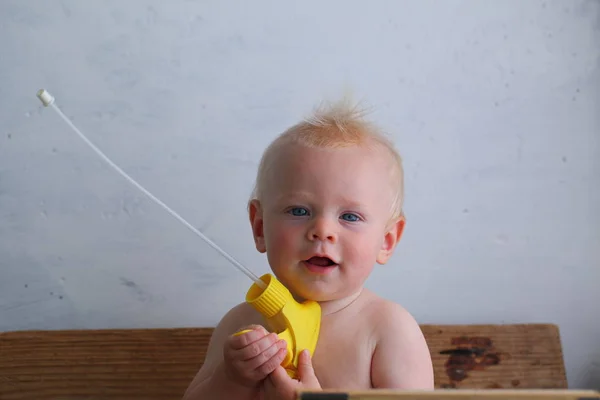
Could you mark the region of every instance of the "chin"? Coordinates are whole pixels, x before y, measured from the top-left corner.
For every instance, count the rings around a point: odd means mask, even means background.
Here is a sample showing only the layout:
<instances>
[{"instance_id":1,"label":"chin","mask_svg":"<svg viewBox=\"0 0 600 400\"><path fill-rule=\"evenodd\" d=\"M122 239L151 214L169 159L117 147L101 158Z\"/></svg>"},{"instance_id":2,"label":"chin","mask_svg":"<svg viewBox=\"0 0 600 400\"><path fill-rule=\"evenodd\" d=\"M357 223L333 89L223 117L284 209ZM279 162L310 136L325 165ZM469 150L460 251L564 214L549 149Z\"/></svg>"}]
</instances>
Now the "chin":
<instances>
[{"instance_id":1,"label":"chin","mask_svg":"<svg viewBox=\"0 0 600 400\"><path fill-rule=\"evenodd\" d=\"M345 295L327 288L327 284L324 282L320 282L316 283L307 283L299 285L297 284L286 285L294 297L303 300L310 300L320 302L325 302L335 300L346 296Z\"/></svg>"},{"instance_id":2,"label":"chin","mask_svg":"<svg viewBox=\"0 0 600 400\"><path fill-rule=\"evenodd\" d=\"M319 302L323 302L335 300L345 297L349 295L341 288L339 279L332 279L325 274L308 274L304 271L304 266L299 263L298 270L294 268L272 268L273 273L276 277L291 293L296 299L307 300L311 300Z\"/></svg>"}]
</instances>

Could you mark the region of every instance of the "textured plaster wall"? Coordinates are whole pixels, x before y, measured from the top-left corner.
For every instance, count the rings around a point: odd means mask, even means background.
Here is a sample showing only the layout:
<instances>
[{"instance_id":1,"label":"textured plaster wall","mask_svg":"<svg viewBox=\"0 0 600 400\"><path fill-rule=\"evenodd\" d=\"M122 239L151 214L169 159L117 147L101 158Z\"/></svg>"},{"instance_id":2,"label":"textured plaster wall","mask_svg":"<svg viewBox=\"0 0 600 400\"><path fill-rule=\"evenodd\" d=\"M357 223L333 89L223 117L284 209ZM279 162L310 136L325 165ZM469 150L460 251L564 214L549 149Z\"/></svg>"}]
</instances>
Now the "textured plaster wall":
<instances>
[{"instance_id":1,"label":"textured plaster wall","mask_svg":"<svg viewBox=\"0 0 600 400\"><path fill-rule=\"evenodd\" d=\"M599 1L332 1L328 2L120 1L86 2L80 1L2 0L0 10L0 330L214 325L231 306L241 301L251 281L101 162L51 109L43 109L34 94L44 86L74 123L131 175L258 274L268 271L264 257L254 251L245 206L261 151L274 136L301 117L323 98L334 98L348 87L374 107L373 117L394 137L405 159L407 231L391 264L376 269L368 287L406 306L421 323L483 323L548 322L560 324L571 387L600 387L600 30Z\"/></svg>"}]
</instances>

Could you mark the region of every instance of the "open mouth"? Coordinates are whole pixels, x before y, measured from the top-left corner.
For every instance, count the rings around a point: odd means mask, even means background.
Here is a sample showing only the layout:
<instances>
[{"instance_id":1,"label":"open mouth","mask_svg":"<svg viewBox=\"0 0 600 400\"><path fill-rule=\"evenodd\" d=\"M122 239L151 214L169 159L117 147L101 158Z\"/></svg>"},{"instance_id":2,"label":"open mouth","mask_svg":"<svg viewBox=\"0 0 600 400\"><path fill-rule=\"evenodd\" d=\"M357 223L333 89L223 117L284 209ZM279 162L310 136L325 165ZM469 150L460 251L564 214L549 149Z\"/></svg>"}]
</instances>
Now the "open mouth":
<instances>
[{"instance_id":1,"label":"open mouth","mask_svg":"<svg viewBox=\"0 0 600 400\"><path fill-rule=\"evenodd\" d=\"M334 261L329 258L325 257L312 257L305 261L305 262L310 265L318 267L329 267L338 265L334 262Z\"/></svg>"}]
</instances>

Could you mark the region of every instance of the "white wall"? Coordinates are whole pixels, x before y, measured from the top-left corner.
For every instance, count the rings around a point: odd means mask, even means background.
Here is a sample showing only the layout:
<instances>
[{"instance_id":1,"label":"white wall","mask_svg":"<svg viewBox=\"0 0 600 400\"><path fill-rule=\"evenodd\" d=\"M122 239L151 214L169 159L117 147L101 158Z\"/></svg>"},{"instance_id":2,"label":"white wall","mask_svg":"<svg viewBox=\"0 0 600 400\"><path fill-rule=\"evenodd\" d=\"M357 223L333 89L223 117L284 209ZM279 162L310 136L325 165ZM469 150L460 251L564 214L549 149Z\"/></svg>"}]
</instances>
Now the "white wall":
<instances>
[{"instance_id":1,"label":"white wall","mask_svg":"<svg viewBox=\"0 0 600 400\"><path fill-rule=\"evenodd\" d=\"M375 108L373 117L393 135L406 160L408 229L392 263L377 269L368 286L409 308L421 323L491 323L546 322L560 324L570 387L600 387L600 186L600 3L596 1L372 1L288 2L158 1L43 1L3 0L0 9L0 330L133 327L212 326L231 306L242 300L251 281L100 161L50 108L43 109L34 94L44 86L75 124L136 179L254 271L268 272L264 257L254 251L244 206L261 151L275 135L304 115L322 98L334 98L348 86Z\"/></svg>"}]
</instances>

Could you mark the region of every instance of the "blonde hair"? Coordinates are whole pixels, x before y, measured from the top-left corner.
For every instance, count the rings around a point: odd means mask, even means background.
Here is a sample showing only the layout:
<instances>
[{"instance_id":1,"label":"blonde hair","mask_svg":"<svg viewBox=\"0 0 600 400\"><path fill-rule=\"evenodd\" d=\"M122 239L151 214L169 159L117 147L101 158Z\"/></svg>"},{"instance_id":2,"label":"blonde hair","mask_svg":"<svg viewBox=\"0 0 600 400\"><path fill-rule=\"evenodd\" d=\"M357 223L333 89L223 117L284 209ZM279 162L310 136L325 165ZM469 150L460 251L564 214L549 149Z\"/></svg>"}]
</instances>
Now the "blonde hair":
<instances>
[{"instance_id":1,"label":"blonde hair","mask_svg":"<svg viewBox=\"0 0 600 400\"><path fill-rule=\"evenodd\" d=\"M393 166L390 177L394 186L393 197L391 207L391 219L403 218L404 184L404 175L401 157L391 141L372 123L364 119L366 111L351 103L349 99L345 98L334 104L319 106L311 116L285 130L265 149L259 164L256 180L250 200L256 199L260 200L264 191L264 177L278 149L288 144L324 149L331 149L355 146L379 146L385 149L390 155Z\"/></svg>"}]
</instances>

